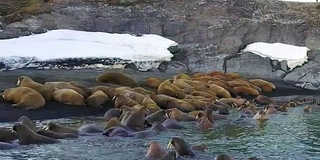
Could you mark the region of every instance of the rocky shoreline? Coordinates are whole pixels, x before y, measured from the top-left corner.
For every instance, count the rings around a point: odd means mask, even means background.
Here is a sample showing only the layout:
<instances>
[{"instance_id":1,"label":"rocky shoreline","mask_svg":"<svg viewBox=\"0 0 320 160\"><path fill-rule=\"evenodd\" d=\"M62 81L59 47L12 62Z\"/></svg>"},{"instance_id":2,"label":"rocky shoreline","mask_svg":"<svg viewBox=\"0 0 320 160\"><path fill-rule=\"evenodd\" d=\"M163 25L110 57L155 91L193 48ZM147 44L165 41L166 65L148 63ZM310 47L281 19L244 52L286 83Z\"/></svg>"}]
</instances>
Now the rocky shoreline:
<instances>
[{"instance_id":1,"label":"rocky shoreline","mask_svg":"<svg viewBox=\"0 0 320 160\"><path fill-rule=\"evenodd\" d=\"M157 71L151 72L143 72L135 71L130 69L120 70L82 70L36 70L32 69L24 70L20 69L22 70L6 71L1 72L0 77L0 92L2 92L7 88L15 86L18 76L25 75L30 77L36 81L42 83L46 81L67 81L74 80L84 84L88 86L101 85L110 85L105 83L95 82L95 76L105 72L115 71L124 73L135 79L140 83L149 77L154 76L163 79L171 77L175 74L171 73L159 72ZM12 122L16 121L19 117L23 116L27 116L34 120L53 119L70 117L87 116L103 116L105 112L109 109L113 107L113 103L110 101L101 108L80 107L65 105L60 103L54 102L48 102L45 107L37 110L31 111L27 111L20 109L15 108L10 105L10 103L0 98L0 122ZM273 92L264 95L285 101L289 99L293 96L300 96L313 95L318 96L319 94L315 91L300 88L288 83L281 80L268 79L276 85L277 89ZM114 84L109 86L115 86Z\"/></svg>"}]
</instances>

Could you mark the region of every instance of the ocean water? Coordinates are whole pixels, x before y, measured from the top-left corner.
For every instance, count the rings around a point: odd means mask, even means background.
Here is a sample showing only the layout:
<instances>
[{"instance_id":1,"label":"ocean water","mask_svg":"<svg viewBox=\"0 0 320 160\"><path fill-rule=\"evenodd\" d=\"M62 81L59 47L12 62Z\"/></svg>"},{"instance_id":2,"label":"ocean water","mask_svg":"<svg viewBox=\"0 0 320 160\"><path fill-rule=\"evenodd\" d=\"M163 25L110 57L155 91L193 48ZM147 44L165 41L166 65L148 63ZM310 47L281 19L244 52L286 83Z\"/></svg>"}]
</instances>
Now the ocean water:
<instances>
[{"instance_id":1,"label":"ocean water","mask_svg":"<svg viewBox=\"0 0 320 160\"><path fill-rule=\"evenodd\" d=\"M228 120L215 121L215 129L211 130L212 131L196 129L194 122L182 122L188 129L164 131L155 136L144 139L122 138L111 138L98 134L94 136L83 136L76 139L63 139L59 144L36 145L21 146L15 149L10 150L0 151L0 160L7 160L16 159L41 160L71 160L75 159L80 160L139 160L143 159L147 151L147 143L152 140L159 141L164 148L170 139L175 136L181 137L191 145L207 143L209 150L205 152L196 152L196 157L192 159L213 159L218 154L227 154L238 160L243 160L251 156L256 156L262 159L271 160L286 160L290 159L295 160L303 160L320 159L320 123L318 123L320 119L319 108L315 108L309 113L304 113L302 106L294 108L290 108L289 112L271 115L269 120L265 122L261 122L251 119L247 119L240 121L235 121L239 116L239 112L233 110ZM69 126L78 127L85 123L97 122L101 124L105 123L98 117L83 117L81 118L73 118L52 120L38 121L37 125L44 125L50 121L56 121ZM5 126L10 127L14 123L2 123L0 126Z\"/></svg>"}]
</instances>

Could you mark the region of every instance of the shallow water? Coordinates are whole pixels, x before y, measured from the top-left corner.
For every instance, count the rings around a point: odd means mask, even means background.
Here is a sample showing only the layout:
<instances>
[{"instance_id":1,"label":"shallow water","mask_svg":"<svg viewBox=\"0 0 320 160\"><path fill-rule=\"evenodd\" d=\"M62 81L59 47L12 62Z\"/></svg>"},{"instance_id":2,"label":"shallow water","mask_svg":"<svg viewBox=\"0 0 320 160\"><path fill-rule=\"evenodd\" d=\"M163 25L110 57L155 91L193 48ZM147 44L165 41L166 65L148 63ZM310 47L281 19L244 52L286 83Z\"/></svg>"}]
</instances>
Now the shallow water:
<instances>
[{"instance_id":1,"label":"shallow water","mask_svg":"<svg viewBox=\"0 0 320 160\"><path fill-rule=\"evenodd\" d=\"M172 136L183 137L188 143L192 145L204 143L208 145L209 149L206 153L197 153L196 159L213 159L216 154L228 154L236 158L241 160L251 156L256 156L262 159L272 160L289 159L299 160L312 159L320 159L319 152L320 154L320 123L318 123L320 119L320 109L315 109L310 113L303 113L302 107L291 108L288 113L271 115L269 120L265 122L258 122L252 119L248 119L241 121L235 121L239 115L239 112L234 112L230 115L230 119L221 121L215 123L215 129L211 131L200 130L195 128L193 123L183 123L188 128L184 130L173 130L162 132L157 136L144 139L122 138L110 138L97 134L97 136L84 136L77 139L69 140L61 140L60 144L20 146L18 149L0 151L0 160L19 159L60 159L67 160L75 159L80 160L84 159L89 160L93 159L98 160L133 160L144 159L144 155L146 154L147 142L151 140L158 140L164 148ZM89 122L93 121L101 123L102 122L99 118L88 117L84 118L75 118L54 120L71 126L78 127L82 125L84 121ZM48 121L37 122L37 125L45 125ZM2 123L1 126L13 126L9 123Z\"/></svg>"}]
</instances>

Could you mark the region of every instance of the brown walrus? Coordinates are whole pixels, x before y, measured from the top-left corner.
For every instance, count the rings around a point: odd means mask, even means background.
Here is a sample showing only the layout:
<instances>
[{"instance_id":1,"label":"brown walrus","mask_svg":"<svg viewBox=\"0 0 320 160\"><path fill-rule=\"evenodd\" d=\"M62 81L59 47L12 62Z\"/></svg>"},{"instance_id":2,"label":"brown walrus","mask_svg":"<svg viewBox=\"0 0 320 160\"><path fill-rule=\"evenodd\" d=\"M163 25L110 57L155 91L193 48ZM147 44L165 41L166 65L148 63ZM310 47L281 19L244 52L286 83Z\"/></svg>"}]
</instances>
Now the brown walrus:
<instances>
[{"instance_id":1,"label":"brown walrus","mask_svg":"<svg viewBox=\"0 0 320 160\"><path fill-rule=\"evenodd\" d=\"M35 90L31 88L27 87L17 87L15 88L10 88L5 90L3 96L3 97L5 100L14 101L12 102L16 103L11 106L18 107L24 107L26 111L27 110L32 109L37 109L42 107L45 106L45 100L42 95Z\"/></svg>"},{"instance_id":2,"label":"brown walrus","mask_svg":"<svg viewBox=\"0 0 320 160\"><path fill-rule=\"evenodd\" d=\"M77 92L71 89L55 89L53 93L54 99L55 101L70 105L81 106L85 106L85 100L83 96Z\"/></svg>"},{"instance_id":3,"label":"brown walrus","mask_svg":"<svg viewBox=\"0 0 320 160\"><path fill-rule=\"evenodd\" d=\"M108 95L109 98L113 98L116 94L117 93L115 89L111 87L105 86L94 86L96 87L91 87L89 88L90 92L90 94L92 94L97 91L99 90L103 91L106 95Z\"/></svg>"},{"instance_id":4,"label":"brown walrus","mask_svg":"<svg viewBox=\"0 0 320 160\"><path fill-rule=\"evenodd\" d=\"M13 133L11 129L1 128L0 129L0 142L4 142L9 143L17 139L18 139L18 138L15 132L14 131Z\"/></svg>"},{"instance_id":5,"label":"brown walrus","mask_svg":"<svg viewBox=\"0 0 320 160\"><path fill-rule=\"evenodd\" d=\"M28 87L33 89L42 95L45 100L50 101L53 97L53 92L54 88L47 87L40 83L34 81L30 78L26 76L21 76L18 78L17 85L17 86L22 87Z\"/></svg>"},{"instance_id":6,"label":"brown walrus","mask_svg":"<svg viewBox=\"0 0 320 160\"><path fill-rule=\"evenodd\" d=\"M162 157L166 154L166 151L161 147L159 142L155 141L150 141L152 142L149 142L148 146L148 150L146 155L144 156L148 159L158 159Z\"/></svg>"},{"instance_id":7,"label":"brown walrus","mask_svg":"<svg viewBox=\"0 0 320 160\"><path fill-rule=\"evenodd\" d=\"M13 126L13 130L16 131L18 138L21 144L25 145L34 144L40 144L44 143L47 144L51 144L61 142L57 140L52 138L40 135L33 131L27 126L23 124L19 123L18 123Z\"/></svg>"},{"instance_id":8,"label":"brown walrus","mask_svg":"<svg viewBox=\"0 0 320 160\"><path fill-rule=\"evenodd\" d=\"M134 79L127 76L123 74L114 72L109 72L111 73L105 73L100 75L96 77L96 81L108 83L118 84L126 86L134 87L138 85L137 84L136 80L134 80Z\"/></svg>"},{"instance_id":9,"label":"brown walrus","mask_svg":"<svg viewBox=\"0 0 320 160\"><path fill-rule=\"evenodd\" d=\"M135 105L138 105L139 103L128 97L122 94L117 94L112 98L115 99L114 106L116 108L120 108L120 107L125 105L129 107L131 107Z\"/></svg>"},{"instance_id":10,"label":"brown walrus","mask_svg":"<svg viewBox=\"0 0 320 160\"><path fill-rule=\"evenodd\" d=\"M193 157L195 156L195 154L191 149L187 143L182 139L177 137L173 137L169 142L167 148L170 148L172 145L174 149L178 152L180 156Z\"/></svg>"},{"instance_id":11,"label":"brown walrus","mask_svg":"<svg viewBox=\"0 0 320 160\"><path fill-rule=\"evenodd\" d=\"M86 101L87 106L92 107L102 107L101 105L105 104L110 98L102 91L100 90L98 90L92 94L87 98L86 98L85 102Z\"/></svg>"},{"instance_id":12,"label":"brown walrus","mask_svg":"<svg viewBox=\"0 0 320 160\"><path fill-rule=\"evenodd\" d=\"M158 111L162 109L151 99L149 95L146 95L141 104L142 105L146 107L151 113L157 112Z\"/></svg>"},{"instance_id":13,"label":"brown walrus","mask_svg":"<svg viewBox=\"0 0 320 160\"><path fill-rule=\"evenodd\" d=\"M80 94L84 97L87 97L88 96L83 90L79 88L74 86L68 82L65 82L59 81L57 82L45 82L44 85L45 86L49 88L60 89L70 89L75 91Z\"/></svg>"},{"instance_id":14,"label":"brown walrus","mask_svg":"<svg viewBox=\"0 0 320 160\"><path fill-rule=\"evenodd\" d=\"M142 84L144 85L151 88L156 89L158 88L162 81L159 79L155 77L151 77L147 79L146 79L144 83Z\"/></svg>"},{"instance_id":15,"label":"brown walrus","mask_svg":"<svg viewBox=\"0 0 320 160\"><path fill-rule=\"evenodd\" d=\"M203 129L209 129L213 128L213 123L209 121L207 117L202 117L198 119L197 122L197 127Z\"/></svg>"},{"instance_id":16,"label":"brown walrus","mask_svg":"<svg viewBox=\"0 0 320 160\"><path fill-rule=\"evenodd\" d=\"M167 151L169 152L165 152L167 153L162 157L157 160L176 160L177 159L177 155L176 151Z\"/></svg>"},{"instance_id":17,"label":"brown walrus","mask_svg":"<svg viewBox=\"0 0 320 160\"><path fill-rule=\"evenodd\" d=\"M168 109L166 110L167 116L167 117L176 119L178 121L196 121L196 118L190 116L176 108L171 108L173 109Z\"/></svg>"},{"instance_id":18,"label":"brown walrus","mask_svg":"<svg viewBox=\"0 0 320 160\"><path fill-rule=\"evenodd\" d=\"M116 117L114 117L110 119L106 122L104 129L106 130L113 127L117 127L115 126L126 128L123 124L120 123L118 118Z\"/></svg>"},{"instance_id":19,"label":"brown walrus","mask_svg":"<svg viewBox=\"0 0 320 160\"><path fill-rule=\"evenodd\" d=\"M190 112L196 110L196 109L193 105L188 102L178 99L170 99L172 100L168 100L167 104L167 108L171 109L172 108L177 108L181 111L186 112Z\"/></svg>"},{"instance_id":20,"label":"brown walrus","mask_svg":"<svg viewBox=\"0 0 320 160\"><path fill-rule=\"evenodd\" d=\"M303 111L306 112L310 112L312 108L310 105L306 105L306 107L305 105Z\"/></svg>"},{"instance_id":21,"label":"brown walrus","mask_svg":"<svg viewBox=\"0 0 320 160\"><path fill-rule=\"evenodd\" d=\"M69 127L63 126L57 123L51 122L50 121L47 125L47 127L45 127L45 130L49 130L57 133L70 133L78 135L80 133L79 130Z\"/></svg>"},{"instance_id":22,"label":"brown walrus","mask_svg":"<svg viewBox=\"0 0 320 160\"><path fill-rule=\"evenodd\" d=\"M85 97L88 97L91 93L89 88L83 84L80 83L75 81L71 81L67 82L69 83L73 86L79 88L85 93Z\"/></svg>"},{"instance_id":23,"label":"brown walrus","mask_svg":"<svg viewBox=\"0 0 320 160\"><path fill-rule=\"evenodd\" d=\"M139 103L140 104L142 104L142 102L145 97L146 96L140 93L135 92L130 90L125 90L120 93L122 94Z\"/></svg>"}]
</instances>

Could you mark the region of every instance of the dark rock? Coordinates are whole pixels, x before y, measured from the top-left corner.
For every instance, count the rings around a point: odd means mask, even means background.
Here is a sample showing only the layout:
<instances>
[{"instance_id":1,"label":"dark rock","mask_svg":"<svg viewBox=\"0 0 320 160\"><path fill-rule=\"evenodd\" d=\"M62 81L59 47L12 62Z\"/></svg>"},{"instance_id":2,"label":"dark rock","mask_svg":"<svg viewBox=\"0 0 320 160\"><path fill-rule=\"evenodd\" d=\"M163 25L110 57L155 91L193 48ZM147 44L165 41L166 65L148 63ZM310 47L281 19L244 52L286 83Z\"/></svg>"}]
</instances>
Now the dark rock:
<instances>
[{"instance_id":1,"label":"dark rock","mask_svg":"<svg viewBox=\"0 0 320 160\"><path fill-rule=\"evenodd\" d=\"M184 73L188 72L188 67L183 63L179 61L171 61L169 62L163 62L159 65L158 69L160 72L173 73Z\"/></svg>"},{"instance_id":2,"label":"dark rock","mask_svg":"<svg viewBox=\"0 0 320 160\"><path fill-rule=\"evenodd\" d=\"M285 71L286 72L287 72L289 68L288 65L288 61L286 60L284 60L280 62L280 66L281 70Z\"/></svg>"},{"instance_id":3,"label":"dark rock","mask_svg":"<svg viewBox=\"0 0 320 160\"><path fill-rule=\"evenodd\" d=\"M167 49L169 50L171 54L175 55L182 51L182 48L178 45L174 46L171 46Z\"/></svg>"},{"instance_id":4,"label":"dark rock","mask_svg":"<svg viewBox=\"0 0 320 160\"><path fill-rule=\"evenodd\" d=\"M320 50L318 49L312 49L308 51L307 54L308 59L306 60L310 61L314 59L317 55L320 55Z\"/></svg>"},{"instance_id":5,"label":"dark rock","mask_svg":"<svg viewBox=\"0 0 320 160\"><path fill-rule=\"evenodd\" d=\"M226 67L226 71L229 72L236 72L244 76L249 77L257 78L257 77L261 78L276 79L281 79L281 77L278 77L276 73L272 71L273 69L271 65L270 64L270 58L266 57L265 58L250 52L246 52L239 54L239 56L228 60L227 59Z\"/></svg>"},{"instance_id":6,"label":"dark rock","mask_svg":"<svg viewBox=\"0 0 320 160\"><path fill-rule=\"evenodd\" d=\"M163 29L163 36L170 36L168 37L177 36L179 34L183 34L181 33L185 32L185 26L184 22L168 22L164 24Z\"/></svg>"}]
</instances>

